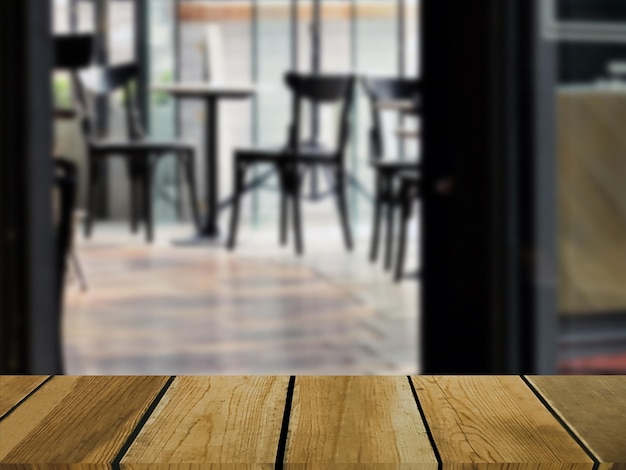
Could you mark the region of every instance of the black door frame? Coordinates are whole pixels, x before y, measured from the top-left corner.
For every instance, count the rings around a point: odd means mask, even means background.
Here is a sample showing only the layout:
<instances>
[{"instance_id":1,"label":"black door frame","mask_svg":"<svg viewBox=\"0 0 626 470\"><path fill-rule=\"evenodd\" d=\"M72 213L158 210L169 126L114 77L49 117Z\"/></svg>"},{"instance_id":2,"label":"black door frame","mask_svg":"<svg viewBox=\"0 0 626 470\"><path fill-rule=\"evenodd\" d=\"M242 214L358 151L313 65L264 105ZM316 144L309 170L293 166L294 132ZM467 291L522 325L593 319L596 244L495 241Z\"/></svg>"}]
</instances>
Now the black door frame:
<instances>
[{"instance_id":1,"label":"black door frame","mask_svg":"<svg viewBox=\"0 0 626 470\"><path fill-rule=\"evenodd\" d=\"M3 99L0 104L1 196L0 289L1 325L0 374L52 374L61 372L59 311L55 291L54 240L51 201L53 175L51 154L52 142L52 100L50 74L52 63L52 43L50 35L49 3L38 0L3 0L0 4L0 90Z\"/></svg>"},{"instance_id":2,"label":"black door frame","mask_svg":"<svg viewBox=\"0 0 626 470\"><path fill-rule=\"evenodd\" d=\"M424 96L423 238L422 242L423 264L421 335L423 373L486 374L553 373L556 367L556 261L555 192L556 182L553 119L553 63L551 48L539 35L541 0L486 0L482 2L423 0Z\"/></svg>"}]
</instances>

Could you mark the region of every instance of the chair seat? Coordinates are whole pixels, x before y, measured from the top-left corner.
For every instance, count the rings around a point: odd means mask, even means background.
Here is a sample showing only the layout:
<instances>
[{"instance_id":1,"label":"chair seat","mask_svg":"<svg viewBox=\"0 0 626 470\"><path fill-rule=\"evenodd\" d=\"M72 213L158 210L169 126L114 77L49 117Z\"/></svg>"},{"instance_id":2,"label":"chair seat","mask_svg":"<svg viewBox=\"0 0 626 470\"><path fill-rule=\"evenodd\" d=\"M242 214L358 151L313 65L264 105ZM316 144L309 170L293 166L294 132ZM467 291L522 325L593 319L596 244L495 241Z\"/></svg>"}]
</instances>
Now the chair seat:
<instances>
[{"instance_id":1,"label":"chair seat","mask_svg":"<svg viewBox=\"0 0 626 470\"><path fill-rule=\"evenodd\" d=\"M290 153L285 146L276 146L265 148L244 148L236 150L236 158L249 161L262 162L277 162L283 159L295 158L291 151ZM306 164L319 163L331 163L338 159L338 154L323 146L306 143L300 144L298 156L300 163Z\"/></svg>"},{"instance_id":2,"label":"chair seat","mask_svg":"<svg viewBox=\"0 0 626 470\"><path fill-rule=\"evenodd\" d=\"M139 154L176 152L189 151L194 150L194 145L188 142L182 141L163 141L147 139L136 140L132 141L128 140L108 140L103 140L91 141L90 145L92 149L97 152L119 153L123 153L130 156Z\"/></svg>"},{"instance_id":3,"label":"chair seat","mask_svg":"<svg viewBox=\"0 0 626 470\"><path fill-rule=\"evenodd\" d=\"M384 159L386 160L372 161L370 162L371 166L376 169L392 171L417 170L420 166L420 162L414 159L407 160L391 159Z\"/></svg>"}]
</instances>

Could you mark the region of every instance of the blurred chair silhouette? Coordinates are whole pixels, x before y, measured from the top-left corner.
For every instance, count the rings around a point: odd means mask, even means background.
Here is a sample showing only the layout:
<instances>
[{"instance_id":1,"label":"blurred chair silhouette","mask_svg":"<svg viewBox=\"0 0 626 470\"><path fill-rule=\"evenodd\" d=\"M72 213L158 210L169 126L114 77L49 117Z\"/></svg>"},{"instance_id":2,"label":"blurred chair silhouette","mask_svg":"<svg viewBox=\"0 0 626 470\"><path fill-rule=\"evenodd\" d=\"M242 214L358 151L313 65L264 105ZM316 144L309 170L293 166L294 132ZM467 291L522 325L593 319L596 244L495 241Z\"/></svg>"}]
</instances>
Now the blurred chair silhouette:
<instances>
[{"instance_id":1,"label":"blurred chair silhouette","mask_svg":"<svg viewBox=\"0 0 626 470\"><path fill-rule=\"evenodd\" d=\"M86 289L86 281L74 243L74 221L76 216L75 212L79 178L76 164L64 158L54 158L55 214L57 261L57 274L59 302L62 302L63 285L66 277L68 261L72 261L79 278L82 288ZM69 72L74 81L78 70L88 67L92 61L94 38L92 34L73 34L71 35L55 35L53 40L54 62L54 70L58 72ZM76 118L76 109L55 109L55 117Z\"/></svg>"},{"instance_id":2,"label":"blurred chair silhouette","mask_svg":"<svg viewBox=\"0 0 626 470\"><path fill-rule=\"evenodd\" d=\"M286 83L292 94L292 117L286 146L271 149L240 149L235 152L235 167L234 176L235 199L232 212L228 246L231 250L235 248L238 225L240 201L245 189L245 179L247 170L253 165L269 163L274 165L279 177L281 194L280 209L280 242L284 245L288 238L288 206L291 201L294 229L296 254L300 254L304 252L300 203L303 178L308 171L320 169L326 172L334 186L332 190L336 198L345 244L348 250L352 249L353 243L349 221L346 188L345 156L350 130L350 118L355 79L351 76L309 75L286 73ZM328 148L314 138L307 141L301 140L302 124L301 109L305 100L313 105L326 104L338 105L340 109L337 142L335 148Z\"/></svg>"},{"instance_id":3,"label":"blurred chair silhouette","mask_svg":"<svg viewBox=\"0 0 626 470\"><path fill-rule=\"evenodd\" d=\"M386 245L384 263L385 269L391 269L392 265L395 209L403 203L398 199L397 184L397 175L401 172L407 170L414 170L419 168L418 162L416 158L407 159L393 158L386 155L384 141L384 132L381 105L383 101L394 101L414 103L414 112L417 112L420 89L420 81L413 79L381 78L364 78L362 82L370 101L372 116L372 125L369 138L370 158L370 166L375 170L375 187L373 232L370 251L370 259L373 263L377 260L380 241L380 232L382 221L382 211L386 208L388 216L387 222Z\"/></svg>"},{"instance_id":4,"label":"blurred chair silhouette","mask_svg":"<svg viewBox=\"0 0 626 470\"><path fill-rule=\"evenodd\" d=\"M420 187L421 179L418 170L404 170L398 174L399 184L398 202L400 210L400 222L399 226L400 234L396 260L395 273L395 281L399 282L403 279L405 266L407 238L409 230L409 223L415 201L420 197Z\"/></svg>"},{"instance_id":5,"label":"blurred chair silhouette","mask_svg":"<svg viewBox=\"0 0 626 470\"><path fill-rule=\"evenodd\" d=\"M139 71L137 64L130 63L106 68L94 68L79 73L79 81L80 95L83 108L82 119L82 130L87 143L89 171L88 190L88 204L85 225L85 232L87 237L91 236L95 206L95 187L99 183L101 167L105 160L112 157L123 157L127 162L131 187L131 228L134 233L138 230L139 219L143 218L146 225L146 241L151 242L154 237L154 228L152 204L152 176L156 165L161 157L168 155L176 155L188 180L190 203L195 224L198 228L200 223L197 205L195 175L194 146L186 142L176 140L166 141L157 141L147 138L142 127L133 89L133 83L138 79ZM86 92L100 96L105 96L123 89L127 126L127 139L117 140L95 135L86 97Z\"/></svg>"}]
</instances>

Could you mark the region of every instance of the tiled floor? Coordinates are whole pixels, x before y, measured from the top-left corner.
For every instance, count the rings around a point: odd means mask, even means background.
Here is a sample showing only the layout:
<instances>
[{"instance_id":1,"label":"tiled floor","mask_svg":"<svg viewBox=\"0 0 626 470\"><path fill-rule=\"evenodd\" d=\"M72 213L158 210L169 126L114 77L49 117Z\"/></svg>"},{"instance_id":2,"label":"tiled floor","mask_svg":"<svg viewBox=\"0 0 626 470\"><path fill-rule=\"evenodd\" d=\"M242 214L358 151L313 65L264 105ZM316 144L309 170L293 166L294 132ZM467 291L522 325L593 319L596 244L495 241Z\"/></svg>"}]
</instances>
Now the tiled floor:
<instances>
[{"instance_id":1,"label":"tiled floor","mask_svg":"<svg viewBox=\"0 0 626 470\"><path fill-rule=\"evenodd\" d=\"M74 283L68 286L64 327L66 365L68 374L406 374L418 372L417 317L418 283L412 279L396 285L380 265L371 265L367 259L369 226L356 231L356 252L348 253L344 250L337 227L316 230L313 225L306 229L306 255L298 259L290 247L279 248L275 226L255 232L242 227L238 251L229 254L221 245L187 247L173 246L171 242L188 234L188 226L157 226L157 243L151 246L145 244L141 235L131 236L125 223L99 223L91 241L79 241L79 250L89 283L89 291L82 294ZM407 263L412 270L416 263Z\"/></svg>"}]
</instances>

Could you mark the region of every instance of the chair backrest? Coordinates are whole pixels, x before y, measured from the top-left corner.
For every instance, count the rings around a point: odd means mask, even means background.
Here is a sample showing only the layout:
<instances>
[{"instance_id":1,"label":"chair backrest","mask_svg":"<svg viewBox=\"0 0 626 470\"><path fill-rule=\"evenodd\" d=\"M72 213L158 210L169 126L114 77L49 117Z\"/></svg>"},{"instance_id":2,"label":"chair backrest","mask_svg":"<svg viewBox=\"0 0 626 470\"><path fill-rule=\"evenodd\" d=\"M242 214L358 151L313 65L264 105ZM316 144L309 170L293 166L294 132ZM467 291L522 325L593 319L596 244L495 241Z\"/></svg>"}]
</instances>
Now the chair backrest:
<instances>
[{"instance_id":1,"label":"chair backrest","mask_svg":"<svg viewBox=\"0 0 626 470\"><path fill-rule=\"evenodd\" d=\"M394 100L408 100L418 102L421 89L419 80L415 79L367 77L362 79L365 90L369 98L372 112L372 127L370 131L370 137L371 155L373 159L382 159L384 154L383 131L381 111L378 105L381 101Z\"/></svg>"},{"instance_id":2,"label":"chair backrest","mask_svg":"<svg viewBox=\"0 0 626 470\"><path fill-rule=\"evenodd\" d=\"M82 117L85 136L88 140L93 138L93 124L88 108L85 91L97 96L105 96L121 90L124 94L124 101L126 110L128 138L135 141L146 136L140 119L133 86L139 77L139 66L133 62L125 64L107 67L96 67L82 71L78 75L78 85L81 91L79 95L83 110Z\"/></svg>"},{"instance_id":3,"label":"chair backrest","mask_svg":"<svg viewBox=\"0 0 626 470\"><path fill-rule=\"evenodd\" d=\"M305 99L314 105L325 104L337 104L341 105L338 139L336 150L339 158L343 158L348 140L350 128L350 119L354 90L355 78L351 75L308 75L290 72L285 77L286 84L292 93L292 120L290 128L289 145L297 157L297 145L301 140L301 115L302 103Z\"/></svg>"},{"instance_id":4,"label":"chair backrest","mask_svg":"<svg viewBox=\"0 0 626 470\"><path fill-rule=\"evenodd\" d=\"M72 34L70 35L55 35L53 40L54 48L54 69L60 71L65 70L72 71L88 67L91 64L93 56L94 36L91 34Z\"/></svg>"}]
</instances>

